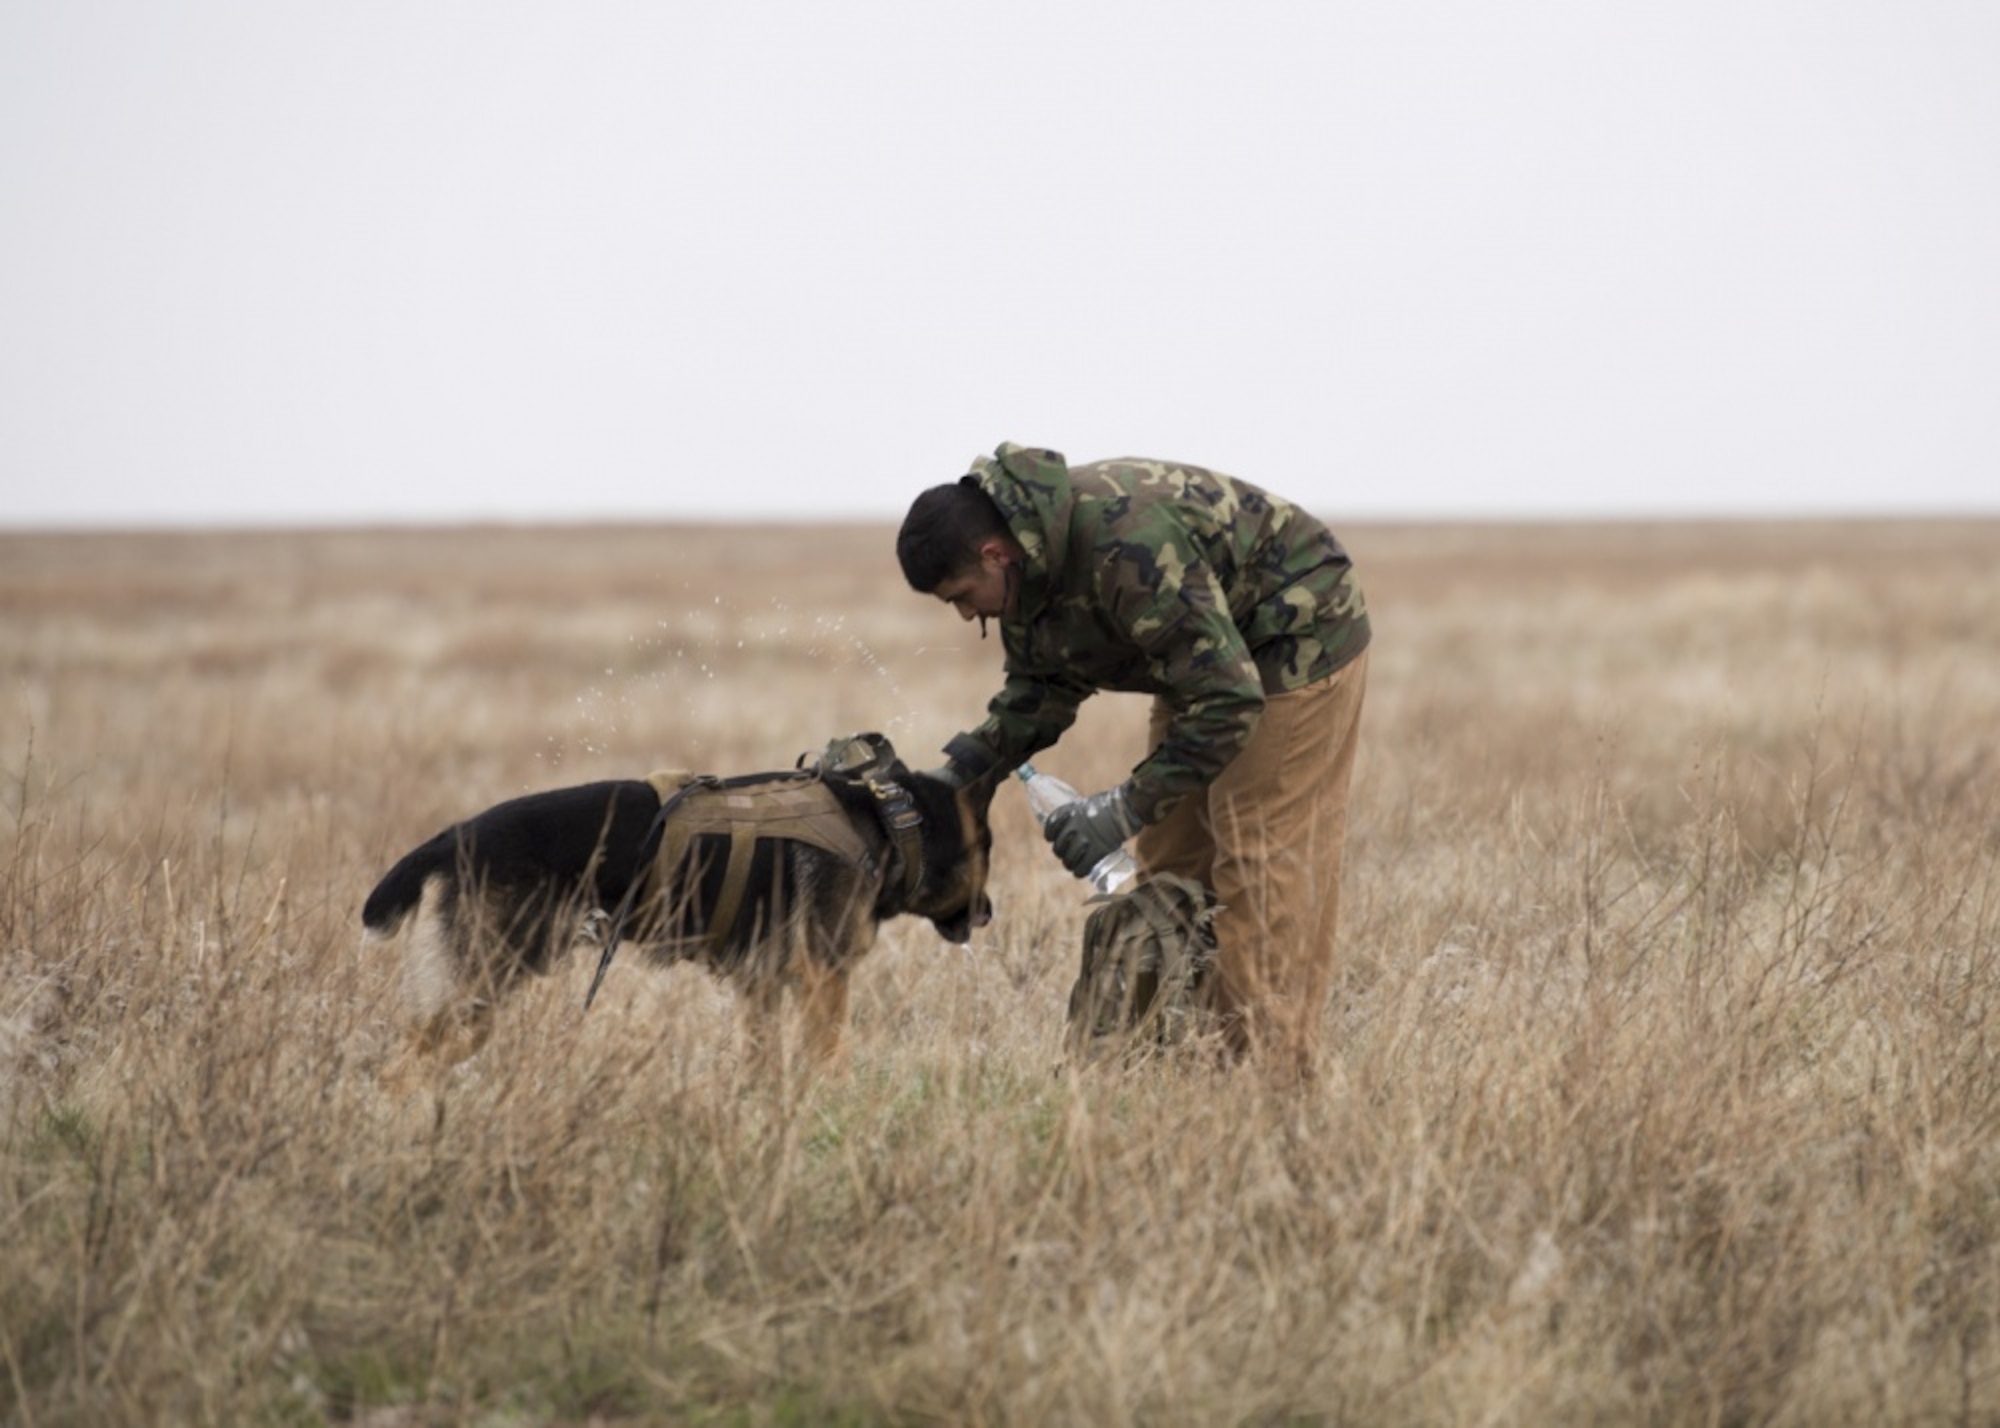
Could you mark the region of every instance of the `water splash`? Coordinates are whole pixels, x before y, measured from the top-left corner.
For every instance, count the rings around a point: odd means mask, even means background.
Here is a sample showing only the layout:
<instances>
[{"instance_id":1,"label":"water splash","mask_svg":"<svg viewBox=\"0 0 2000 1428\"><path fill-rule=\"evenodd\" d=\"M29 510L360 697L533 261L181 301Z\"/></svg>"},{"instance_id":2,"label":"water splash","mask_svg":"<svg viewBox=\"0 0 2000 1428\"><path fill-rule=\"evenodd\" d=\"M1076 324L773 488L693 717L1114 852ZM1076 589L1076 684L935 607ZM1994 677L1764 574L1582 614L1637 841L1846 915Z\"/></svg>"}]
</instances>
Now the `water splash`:
<instances>
[{"instance_id":1,"label":"water splash","mask_svg":"<svg viewBox=\"0 0 2000 1428\"><path fill-rule=\"evenodd\" d=\"M742 735L748 716L817 720L798 734L811 745L851 729L826 726L836 707L858 708L843 721L898 737L914 730L917 715L893 665L839 612L797 610L776 596L761 606L740 605L718 594L657 619L650 630L628 635L624 660L604 667L602 683L585 686L574 698L574 718L568 729L550 734L539 759L554 768L573 755L600 759L622 745L641 741L661 760L696 762L716 739ZM823 690L826 698L799 698L800 689Z\"/></svg>"}]
</instances>

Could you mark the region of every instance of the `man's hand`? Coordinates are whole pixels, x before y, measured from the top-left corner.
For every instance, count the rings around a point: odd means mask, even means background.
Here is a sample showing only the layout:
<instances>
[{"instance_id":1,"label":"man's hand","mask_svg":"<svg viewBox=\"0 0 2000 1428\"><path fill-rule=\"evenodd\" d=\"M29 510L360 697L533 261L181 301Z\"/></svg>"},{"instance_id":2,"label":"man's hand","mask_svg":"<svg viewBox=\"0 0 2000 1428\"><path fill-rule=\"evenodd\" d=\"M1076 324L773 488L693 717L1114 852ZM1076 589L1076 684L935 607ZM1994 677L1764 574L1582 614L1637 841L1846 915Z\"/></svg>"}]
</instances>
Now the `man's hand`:
<instances>
[{"instance_id":1,"label":"man's hand","mask_svg":"<svg viewBox=\"0 0 2000 1428\"><path fill-rule=\"evenodd\" d=\"M1049 815L1043 831L1068 870L1077 878L1087 877L1096 864L1138 831L1139 825L1128 802L1124 784L1065 805Z\"/></svg>"},{"instance_id":2,"label":"man's hand","mask_svg":"<svg viewBox=\"0 0 2000 1428\"><path fill-rule=\"evenodd\" d=\"M948 761L938 768L925 771L926 776L937 780L956 790L966 787L990 771L995 762L993 753L985 744L969 735L963 733L954 737L943 749Z\"/></svg>"}]
</instances>

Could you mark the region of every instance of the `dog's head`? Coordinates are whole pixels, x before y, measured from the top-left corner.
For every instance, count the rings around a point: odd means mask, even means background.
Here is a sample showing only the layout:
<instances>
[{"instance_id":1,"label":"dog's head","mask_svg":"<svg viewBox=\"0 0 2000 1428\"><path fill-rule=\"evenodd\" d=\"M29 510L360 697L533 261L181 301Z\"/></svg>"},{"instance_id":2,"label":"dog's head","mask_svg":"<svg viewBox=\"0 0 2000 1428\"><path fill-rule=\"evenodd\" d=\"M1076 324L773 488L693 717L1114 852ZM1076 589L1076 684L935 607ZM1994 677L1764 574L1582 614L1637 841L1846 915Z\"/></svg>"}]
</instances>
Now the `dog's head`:
<instances>
[{"instance_id":1,"label":"dog's head","mask_svg":"<svg viewBox=\"0 0 2000 1428\"><path fill-rule=\"evenodd\" d=\"M945 940L960 944L969 941L972 932L992 921L992 905L986 890L992 843L988 814L999 778L992 773L958 789L941 779L907 769L898 762L894 776L910 792L922 815L921 834L924 864L922 880L903 911L929 918Z\"/></svg>"}]
</instances>

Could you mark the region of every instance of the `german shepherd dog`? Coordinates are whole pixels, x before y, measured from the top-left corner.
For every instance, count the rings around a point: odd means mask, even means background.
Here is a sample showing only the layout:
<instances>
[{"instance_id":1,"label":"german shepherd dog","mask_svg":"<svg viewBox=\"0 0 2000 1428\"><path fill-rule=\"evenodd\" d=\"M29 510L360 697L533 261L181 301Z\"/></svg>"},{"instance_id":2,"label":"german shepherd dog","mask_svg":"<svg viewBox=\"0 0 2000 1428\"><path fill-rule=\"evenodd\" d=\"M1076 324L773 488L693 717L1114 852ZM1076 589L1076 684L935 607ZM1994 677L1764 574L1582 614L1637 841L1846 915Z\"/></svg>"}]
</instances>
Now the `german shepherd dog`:
<instances>
[{"instance_id":1,"label":"german shepherd dog","mask_svg":"<svg viewBox=\"0 0 2000 1428\"><path fill-rule=\"evenodd\" d=\"M777 1052L780 1003L788 986L801 1004L805 1053L816 1066L842 1055L851 968L873 945L881 922L903 913L928 917L947 941L962 943L992 916L985 888L991 845L987 814L997 779L990 776L961 787L907 768L877 735L878 759L859 775L824 762L807 770L723 780L682 775L600 782L517 797L451 826L399 859L369 894L361 914L368 941L403 934L403 998L414 1019L410 1041L383 1075L391 1088L406 1087L429 1065L451 1065L483 1046L497 1005L528 976L552 971L581 941L601 947L600 980L622 936L658 965L692 960L731 982L742 995L751 1050L762 1061ZM695 817L703 798L745 806L771 790L818 799L810 816L838 836L801 837L797 818L739 848L728 825Z\"/></svg>"}]
</instances>

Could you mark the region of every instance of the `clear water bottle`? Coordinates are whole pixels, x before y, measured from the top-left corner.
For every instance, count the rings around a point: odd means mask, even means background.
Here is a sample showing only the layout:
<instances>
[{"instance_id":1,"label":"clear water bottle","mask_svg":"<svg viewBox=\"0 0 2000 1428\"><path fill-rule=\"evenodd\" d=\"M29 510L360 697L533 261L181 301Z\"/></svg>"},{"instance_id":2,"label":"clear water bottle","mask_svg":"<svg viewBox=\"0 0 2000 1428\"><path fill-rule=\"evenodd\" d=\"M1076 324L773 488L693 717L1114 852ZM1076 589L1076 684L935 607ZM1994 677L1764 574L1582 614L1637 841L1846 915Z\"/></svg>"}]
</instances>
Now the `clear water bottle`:
<instances>
[{"instance_id":1,"label":"clear water bottle","mask_svg":"<svg viewBox=\"0 0 2000 1428\"><path fill-rule=\"evenodd\" d=\"M1082 798L1075 788L1059 778L1036 769L1030 763L1024 763L1015 771L1026 790L1030 807L1038 823L1044 824L1056 809ZM1102 893L1110 894L1122 891L1138 876L1137 863L1127 849L1119 847L1104 856L1089 870L1088 881Z\"/></svg>"}]
</instances>

